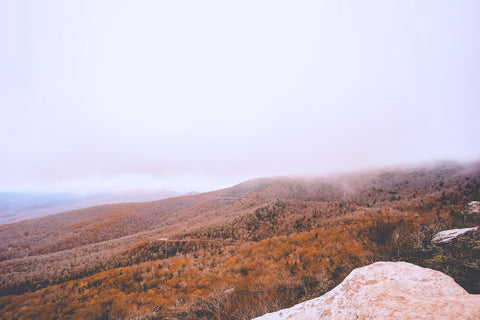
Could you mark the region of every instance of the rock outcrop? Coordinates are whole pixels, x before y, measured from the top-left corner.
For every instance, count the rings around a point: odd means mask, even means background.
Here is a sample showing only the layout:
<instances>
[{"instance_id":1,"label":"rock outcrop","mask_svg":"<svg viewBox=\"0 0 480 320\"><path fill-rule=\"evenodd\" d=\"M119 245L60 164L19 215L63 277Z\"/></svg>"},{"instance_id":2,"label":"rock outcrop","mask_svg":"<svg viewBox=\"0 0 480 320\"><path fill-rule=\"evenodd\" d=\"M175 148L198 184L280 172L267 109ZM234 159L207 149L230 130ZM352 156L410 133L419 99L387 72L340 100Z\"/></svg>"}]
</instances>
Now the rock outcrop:
<instances>
[{"instance_id":1,"label":"rock outcrop","mask_svg":"<svg viewBox=\"0 0 480 320\"><path fill-rule=\"evenodd\" d=\"M301 303L288 309L264 315L255 320L302 320L325 319L430 319L480 319L480 295L470 295L451 278L443 273L404 262L378 262L373 264L353 270L341 284L321 297Z\"/></svg>"},{"instance_id":2,"label":"rock outcrop","mask_svg":"<svg viewBox=\"0 0 480 320\"><path fill-rule=\"evenodd\" d=\"M466 213L469 214L480 214L480 201L472 201L466 205Z\"/></svg>"},{"instance_id":3,"label":"rock outcrop","mask_svg":"<svg viewBox=\"0 0 480 320\"><path fill-rule=\"evenodd\" d=\"M478 230L478 227L470 227L472 228L454 229L441 231L435 234L432 238L432 243L445 243L449 242L455 238L456 238L469 232Z\"/></svg>"}]
</instances>

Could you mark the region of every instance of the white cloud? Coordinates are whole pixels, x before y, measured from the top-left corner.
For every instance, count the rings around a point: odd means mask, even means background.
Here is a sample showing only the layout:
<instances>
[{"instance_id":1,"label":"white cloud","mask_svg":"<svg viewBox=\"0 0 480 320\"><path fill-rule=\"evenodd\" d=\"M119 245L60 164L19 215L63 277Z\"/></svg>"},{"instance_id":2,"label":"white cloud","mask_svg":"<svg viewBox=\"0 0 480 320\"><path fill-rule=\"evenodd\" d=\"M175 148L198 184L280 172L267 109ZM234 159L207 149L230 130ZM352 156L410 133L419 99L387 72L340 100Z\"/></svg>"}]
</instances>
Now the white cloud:
<instances>
[{"instance_id":1,"label":"white cloud","mask_svg":"<svg viewBox=\"0 0 480 320\"><path fill-rule=\"evenodd\" d=\"M0 190L33 186L68 188L79 184L112 188L116 185L174 185L185 184L214 187L261 175L315 173L362 167L448 158L462 160L478 158L480 83L479 41L480 23L476 15L480 5L476 1L444 2L422 2L342 1L260 2L246 1L236 4L215 1L178 3L147 1L132 3L112 2L70 3L60 2L28 4L20 2L0 4L0 115Z\"/></svg>"}]
</instances>

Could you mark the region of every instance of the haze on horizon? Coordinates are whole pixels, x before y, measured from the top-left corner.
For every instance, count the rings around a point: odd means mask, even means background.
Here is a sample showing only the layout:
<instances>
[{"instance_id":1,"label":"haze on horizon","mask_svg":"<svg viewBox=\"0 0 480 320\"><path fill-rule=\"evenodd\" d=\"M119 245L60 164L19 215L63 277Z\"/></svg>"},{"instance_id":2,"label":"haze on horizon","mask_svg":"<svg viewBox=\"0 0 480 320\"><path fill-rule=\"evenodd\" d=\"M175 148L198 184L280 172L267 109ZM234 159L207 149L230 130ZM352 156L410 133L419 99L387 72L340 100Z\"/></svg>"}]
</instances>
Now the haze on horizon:
<instances>
[{"instance_id":1,"label":"haze on horizon","mask_svg":"<svg viewBox=\"0 0 480 320\"><path fill-rule=\"evenodd\" d=\"M314 174L446 159L468 161L480 159L480 34L480 1L244 1L233 3L221 1L134 1L51 1L0 1L0 191L96 191L157 189L205 191L232 185L246 179L271 175Z\"/></svg>"}]
</instances>

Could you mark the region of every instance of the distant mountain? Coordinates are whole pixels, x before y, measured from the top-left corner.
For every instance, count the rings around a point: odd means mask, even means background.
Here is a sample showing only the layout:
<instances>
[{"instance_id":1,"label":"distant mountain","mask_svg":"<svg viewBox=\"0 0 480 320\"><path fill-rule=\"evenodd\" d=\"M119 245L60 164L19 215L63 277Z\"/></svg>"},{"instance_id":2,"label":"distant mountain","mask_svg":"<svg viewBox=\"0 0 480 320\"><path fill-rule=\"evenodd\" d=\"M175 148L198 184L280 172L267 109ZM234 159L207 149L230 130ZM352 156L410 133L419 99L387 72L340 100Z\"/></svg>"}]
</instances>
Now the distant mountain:
<instances>
[{"instance_id":1,"label":"distant mountain","mask_svg":"<svg viewBox=\"0 0 480 320\"><path fill-rule=\"evenodd\" d=\"M180 195L177 192L163 190L154 192L135 192L113 193L105 193L84 195L80 195L65 193L18 193L12 192L0 193L0 225L44 216L61 212L90 207L104 204L108 204L132 202L141 202L159 200Z\"/></svg>"},{"instance_id":2,"label":"distant mountain","mask_svg":"<svg viewBox=\"0 0 480 320\"><path fill-rule=\"evenodd\" d=\"M303 302L293 307L262 316L254 320L303 320L326 319L444 319L478 319L480 312L480 295L469 294L450 277L438 271L420 267L406 262L379 262L353 270L340 285L324 295L318 298Z\"/></svg>"}]
</instances>

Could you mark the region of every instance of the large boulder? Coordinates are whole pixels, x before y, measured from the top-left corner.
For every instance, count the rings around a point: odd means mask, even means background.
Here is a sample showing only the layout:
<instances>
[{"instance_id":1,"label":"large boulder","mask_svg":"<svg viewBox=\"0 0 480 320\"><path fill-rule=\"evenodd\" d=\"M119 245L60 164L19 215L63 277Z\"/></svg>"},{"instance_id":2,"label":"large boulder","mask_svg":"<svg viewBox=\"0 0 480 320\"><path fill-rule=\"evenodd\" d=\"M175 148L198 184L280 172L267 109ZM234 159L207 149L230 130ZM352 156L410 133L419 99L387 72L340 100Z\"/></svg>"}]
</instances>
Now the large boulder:
<instances>
[{"instance_id":1,"label":"large boulder","mask_svg":"<svg viewBox=\"0 0 480 320\"><path fill-rule=\"evenodd\" d=\"M472 228L453 229L441 231L435 234L432 238L432 243L436 243L436 244L449 242L454 239L458 237L466 234L466 233L478 230L478 227L470 227Z\"/></svg>"},{"instance_id":2,"label":"large boulder","mask_svg":"<svg viewBox=\"0 0 480 320\"><path fill-rule=\"evenodd\" d=\"M264 315L255 320L278 320L351 319L480 319L480 295L470 295L451 278L443 273L404 262L378 262L352 271L341 284L321 297L301 303L288 309Z\"/></svg>"}]
</instances>

